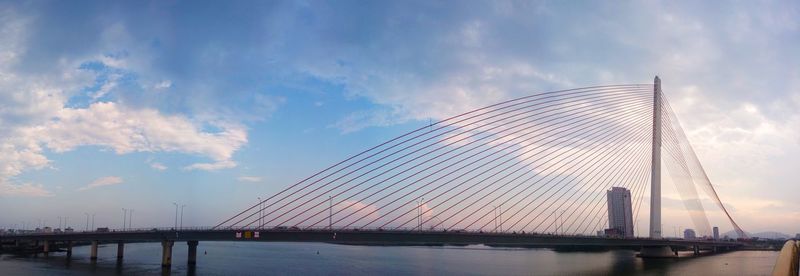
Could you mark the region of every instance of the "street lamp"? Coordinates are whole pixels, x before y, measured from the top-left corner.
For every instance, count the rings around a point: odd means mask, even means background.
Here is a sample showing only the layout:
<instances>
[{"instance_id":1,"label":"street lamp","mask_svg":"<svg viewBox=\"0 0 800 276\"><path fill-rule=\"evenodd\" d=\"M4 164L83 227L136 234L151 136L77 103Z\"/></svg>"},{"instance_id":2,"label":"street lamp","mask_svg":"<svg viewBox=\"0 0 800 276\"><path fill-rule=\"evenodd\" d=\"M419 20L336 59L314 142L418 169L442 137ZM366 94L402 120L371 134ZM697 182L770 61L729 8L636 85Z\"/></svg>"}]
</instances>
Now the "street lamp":
<instances>
[{"instance_id":1,"label":"street lamp","mask_svg":"<svg viewBox=\"0 0 800 276\"><path fill-rule=\"evenodd\" d=\"M89 214L87 213L85 213L86 217L86 224L85 231L88 231L89 227Z\"/></svg>"},{"instance_id":2,"label":"street lamp","mask_svg":"<svg viewBox=\"0 0 800 276\"><path fill-rule=\"evenodd\" d=\"M182 228L182 224L183 214L184 207L186 207L185 203L184 205L181 206L180 219L180 228Z\"/></svg>"},{"instance_id":3,"label":"street lamp","mask_svg":"<svg viewBox=\"0 0 800 276\"><path fill-rule=\"evenodd\" d=\"M175 202L173 202L173 204L175 207L175 224L174 229L177 230L178 228L178 204Z\"/></svg>"},{"instance_id":4,"label":"street lamp","mask_svg":"<svg viewBox=\"0 0 800 276\"><path fill-rule=\"evenodd\" d=\"M493 232L496 232L497 230L497 206L492 205L493 209L493 221L494 227Z\"/></svg>"},{"instance_id":5,"label":"street lamp","mask_svg":"<svg viewBox=\"0 0 800 276\"><path fill-rule=\"evenodd\" d=\"M129 211L130 211L128 219L129 219L128 224L128 228L131 229L132 229L132 218L134 209L130 209Z\"/></svg>"},{"instance_id":6,"label":"street lamp","mask_svg":"<svg viewBox=\"0 0 800 276\"><path fill-rule=\"evenodd\" d=\"M418 222L418 231L422 231L422 226L421 209L421 205L424 200L424 198L420 198L420 199L418 202Z\"/></svg>"},{"instance_id":7,"label":"street lamp","mask_svg":"<svg viewBox=\"0 0 800 276\"><path fill-rule=\"evenodd\" d=\"M502 232L503 232L503 228L502 209L502 205L499 205L497 206L498 210L498 217L497 219L499 223L499 231Z\"/></svg>"},{"instance_id":8,"label":"street lamp","mask_svg":"<svg viewBox=\"0 0 800 276\"><path fill-rule=\"evenodd\" d=\"M123 215L123 223L122 230L124 231L126 227L127 217L127 210L126 208L122 208L124 214Z\"/></svg>"}]
</instances>

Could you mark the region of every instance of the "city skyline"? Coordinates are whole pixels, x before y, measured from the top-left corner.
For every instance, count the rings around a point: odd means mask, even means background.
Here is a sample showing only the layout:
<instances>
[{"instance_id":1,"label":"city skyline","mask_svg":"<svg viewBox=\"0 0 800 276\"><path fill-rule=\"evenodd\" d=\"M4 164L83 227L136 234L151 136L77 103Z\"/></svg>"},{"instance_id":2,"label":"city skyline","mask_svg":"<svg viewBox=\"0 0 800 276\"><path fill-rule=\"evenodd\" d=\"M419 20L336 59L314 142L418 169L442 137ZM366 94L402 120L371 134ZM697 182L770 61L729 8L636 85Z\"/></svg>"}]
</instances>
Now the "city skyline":
<instances>
[{"instance_id":1,"label":"city skyline","mask_svg":"<svg viewBox=\"0 0 800 276\"><path fill-rule=\"evenodd\" d=\"M706 14L697 12L714 3L634 3L576 9L569 3L520 5L501 3L455 8L434 5L427 10L386 3L373 3L353 17L343 17L336 9L355 9L355 2L336 6L277 3L240 4L218 9L212 5L103 3L54 3L2 3L0 22L0 131L0 208L17 210L0 214L0 228L43 220L52 226L59 217L68 217L73 227L79 230L86 213L97 214L97 226L121 227L125 209L135 209L134 226L172 226L176 204L186 205L186 225L211 226L239 210L363 149L439 119L515 97L559 89L614 83L648 83L656 73L664 79L664 93L670 100L716 189L741 226L750 233L773 230L791 234L800 232L800 207L787 192L796 188L793 167L800 155L800 75L795 62L798 26L791 15L799 9L796 3L745 4ZM664 172L662 227L666 235L674 227L695 228L668 176ZM726 232L731 228L716 209L708 209L711 224ZM503 30L512 23L531 38L511 36ZM560 19L552 12L565 10L580 21ZM616 17L616 9L644 11ZM648 221L644 210L635 223ZM737 25L717 24L736 19ZM646 222L636 230L646 233Z\"/></svg>"}]
</instances>

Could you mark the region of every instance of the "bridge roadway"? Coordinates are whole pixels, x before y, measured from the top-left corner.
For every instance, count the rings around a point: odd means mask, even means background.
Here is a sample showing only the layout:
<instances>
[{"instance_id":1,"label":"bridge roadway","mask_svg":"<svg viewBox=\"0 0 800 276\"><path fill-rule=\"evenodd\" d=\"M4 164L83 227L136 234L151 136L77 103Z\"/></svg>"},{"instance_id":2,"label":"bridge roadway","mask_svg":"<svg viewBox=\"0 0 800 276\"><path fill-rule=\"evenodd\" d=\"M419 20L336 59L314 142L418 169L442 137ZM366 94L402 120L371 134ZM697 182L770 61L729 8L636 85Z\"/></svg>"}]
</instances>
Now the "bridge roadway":
<instances>
[{"instance_id":1,"label":"bridge roadway","mask_svg":"<svg viewBox=\"0 0 800 276\"><path fill-rule=\"evenodd\" d=\"M715 240L652 239L642 238L612 238L588 236L567 236L544 234L500 233L457 231L413 231L367 230L338 230L332 231L325 229L306 230L296 229L256 229L238 230L182 229L178 231L170 229L153 229L149 230L98 232L52 233L35 233L0 236L1 243L5 248L14 247L18 250L26 245L34 244L35 252L49 253L54 248L64 248L70 257L73 242L91 243L92 260L97 258L97 245L104 243L118 243L117 257L121 259L124 252L124 243L141 242L162 242L162 265L171 266L172 245L177 241L185 241L189 246L189 264L196 262L196 249L199 241L281 242L319 242L343 244L374 245L464 245L481 244L498 247L525 247L552 248L564 250L598 250L621 248L638 250L645 248L665 248L674 251L690 249L697 253L702 249L715 250L732 250L740 247L742 243Z\"/></svg>"}]
</instances>

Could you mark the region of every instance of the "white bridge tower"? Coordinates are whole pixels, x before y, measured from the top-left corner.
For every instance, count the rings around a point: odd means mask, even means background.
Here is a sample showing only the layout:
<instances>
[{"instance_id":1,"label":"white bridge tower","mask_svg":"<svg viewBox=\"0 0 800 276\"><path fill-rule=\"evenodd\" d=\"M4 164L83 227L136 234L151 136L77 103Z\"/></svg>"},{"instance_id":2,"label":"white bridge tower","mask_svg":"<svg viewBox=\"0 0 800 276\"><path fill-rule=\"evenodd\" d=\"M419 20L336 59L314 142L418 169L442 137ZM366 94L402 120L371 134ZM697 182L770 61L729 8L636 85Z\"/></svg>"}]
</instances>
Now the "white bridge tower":
<instances>
[{"instance_id":1,"label":"white bridge tower","mask_svg":"<svg viewBox=\"0 0 800 276\"><path fill-rule=\"evenodd\" d=\"M658 239L662 238L661 211L661 92L661 80L657 75L654 80L653 120L652 141L651 189L650 206L650 232L649 238Z\"/></svg>"}]
</instances>

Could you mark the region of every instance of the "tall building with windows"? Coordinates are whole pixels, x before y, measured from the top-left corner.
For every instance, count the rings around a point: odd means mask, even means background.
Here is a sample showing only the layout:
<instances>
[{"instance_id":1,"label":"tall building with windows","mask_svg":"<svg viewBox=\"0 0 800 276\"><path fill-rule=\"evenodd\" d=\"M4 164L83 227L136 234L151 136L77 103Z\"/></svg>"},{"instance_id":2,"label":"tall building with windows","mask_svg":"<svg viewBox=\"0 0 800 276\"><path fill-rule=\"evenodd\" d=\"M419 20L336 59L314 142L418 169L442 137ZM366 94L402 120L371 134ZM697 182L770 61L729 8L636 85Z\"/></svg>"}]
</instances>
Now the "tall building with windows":
<instances>
[{"instance_id":1,"label":"tall building with windows","mask_svg":"<svg viewBox=\"0 0 800 276\"><path fill-rule=\"evenodd\" d=\"M719 240L719 228L715 226L713 228L713 239L715 240Z\"/></svg>"},{"instance_id":2,"label":"tall building with windows","mask_svg":"<svg viewBox=\"0 0 800 276\"><path fill-rule=\"evenodd\" d=\"M631 195L630 190L622 187L613 187L607 191L608 212L609 224L609 229L616 229L621 236L626 237L634 237L632 213Z\"/></svg>"}]
</instances>

